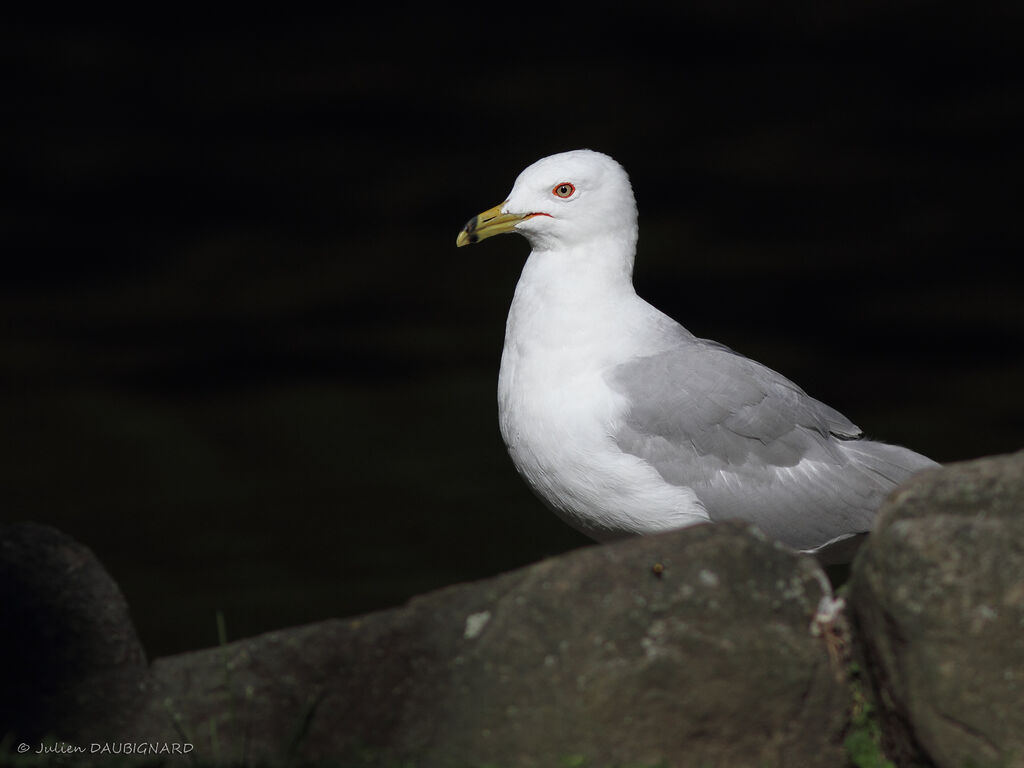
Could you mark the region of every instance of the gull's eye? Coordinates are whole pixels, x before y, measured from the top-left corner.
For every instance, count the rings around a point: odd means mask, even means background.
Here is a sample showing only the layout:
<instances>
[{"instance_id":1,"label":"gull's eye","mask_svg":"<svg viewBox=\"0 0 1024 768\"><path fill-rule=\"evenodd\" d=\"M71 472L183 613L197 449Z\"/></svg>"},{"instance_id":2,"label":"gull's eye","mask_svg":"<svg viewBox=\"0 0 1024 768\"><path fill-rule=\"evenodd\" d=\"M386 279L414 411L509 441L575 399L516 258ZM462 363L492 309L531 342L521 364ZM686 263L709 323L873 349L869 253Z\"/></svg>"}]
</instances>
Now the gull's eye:
<instances>
[{"instance_id":1,"label":"gull's eye","mask_svg":"<svg viewBox=\"0 0 1024 768\"><path fill-rule=\"evenodd\" d=\"M568 182L563 182L552 188L552 193L556 196L562 198L569 198L575 191L574 185Z\"/></svg>"}]
</instances>

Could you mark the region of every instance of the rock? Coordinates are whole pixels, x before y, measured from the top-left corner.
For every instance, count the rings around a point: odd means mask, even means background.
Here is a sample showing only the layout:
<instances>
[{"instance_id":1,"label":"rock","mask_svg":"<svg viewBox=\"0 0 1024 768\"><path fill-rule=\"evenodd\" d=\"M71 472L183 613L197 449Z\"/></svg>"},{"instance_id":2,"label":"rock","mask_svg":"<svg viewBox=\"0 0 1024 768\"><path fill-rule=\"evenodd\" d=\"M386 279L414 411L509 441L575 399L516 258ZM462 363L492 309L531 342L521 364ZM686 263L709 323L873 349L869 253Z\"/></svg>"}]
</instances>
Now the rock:
<instances>
[{"instance_id":1,"label":"rock","mask_svg":"<svg viewBox=\"0 0 1024 768\"><path fill-rule=\"evenodd\" d=\"M850 597L868 674L876 690L887 751L901 764L919 762L941 766L1024 766L1024 451L1020 454L983 459L923 472L896 491L879 513L876 529L854 563Z\"/></svg>"},{"instance_id":2,"label":"rock","mask_svg":"<svg viewBox=\"0 0 1024 768\"><path fill-rule=\"evenodd\" d=\"M0 525L0 660L0 737L37 744L44 735L68 741L100 741L125 734L137 708L145 698L146 660L119 588L88 549L52 527L29 523Z\"/></svg>"},{"instance_id":3,"label":"rock","mask_svg":"<svg viewBox=\"0 0 1024 768\"><path fill-rule=\"evenodd\" d=\"M271 633L213 649L156 660L152 671L161 689L135 730L149 739L167 727L167 712L173 713L201 761L340 761L347 765L390 765L407 759L419 766L499 764L503 766L610 765L834 766L842 763L841 743L848 699L822 638L811 631L812 618L830 587L815 560L781 548L744 524L707 525L580 550L481 582L452 587L414 599L406 607Z\"/></svg>"}]
</instances>

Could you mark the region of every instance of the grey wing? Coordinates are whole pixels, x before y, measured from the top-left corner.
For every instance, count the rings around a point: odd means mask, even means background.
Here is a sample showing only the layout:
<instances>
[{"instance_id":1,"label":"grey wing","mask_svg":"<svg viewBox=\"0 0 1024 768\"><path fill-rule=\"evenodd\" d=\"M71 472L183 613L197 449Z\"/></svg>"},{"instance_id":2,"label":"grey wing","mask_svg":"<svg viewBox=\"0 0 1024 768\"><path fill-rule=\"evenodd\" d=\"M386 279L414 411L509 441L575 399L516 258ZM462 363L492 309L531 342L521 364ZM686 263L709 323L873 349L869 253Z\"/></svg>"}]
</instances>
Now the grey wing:
<instances>
[{"instance_id":1,"label":"grey wing","mask_svg":"<svg viewBox=\"0 0 1024 768\"><path fill-rule=\"evenodd\" d=\"M707 509L712 520L743 519L757 524L764 532L797 549L813 550L838 539L869 530L875 512L889 490L915 471L935 463L904 448L861 439L861 430L836 410L815 399L780 374L719 344L690 338L673 349L622 364L608 372L609 384L628 399L629 409L615 439L622 450L646 460L671 484L692 488Z\"/></svg>"}]
</instances>

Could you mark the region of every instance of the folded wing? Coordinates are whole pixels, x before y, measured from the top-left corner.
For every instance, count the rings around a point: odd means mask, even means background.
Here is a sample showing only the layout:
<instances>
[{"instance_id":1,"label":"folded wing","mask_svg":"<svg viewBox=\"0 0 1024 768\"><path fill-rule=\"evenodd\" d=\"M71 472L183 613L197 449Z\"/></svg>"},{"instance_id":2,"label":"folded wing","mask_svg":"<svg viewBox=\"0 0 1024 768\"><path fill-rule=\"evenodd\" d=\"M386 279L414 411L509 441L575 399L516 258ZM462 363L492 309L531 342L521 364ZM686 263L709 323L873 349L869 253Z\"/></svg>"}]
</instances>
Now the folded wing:
<instances>
[{"instance_id":1,"label":"folded wing","mask_svg":"<svg viewBox=\"0 0 1024 768\"><path fill-rule=\"evenodd\" d=\"M689 337L668 351L630 361L608 371L608 383L628 399L629 408L614 437L620 449L648 461L669 483L692 488L707 509L712 520L741 519L757 524L764 532L799 550L814 550L832 542L869 530L875 513L887 493L911 474L936 463L907 449L863 439L860 429L836 410L815 399L782 375L721 345Z\"/></svg>"}]
</instances>

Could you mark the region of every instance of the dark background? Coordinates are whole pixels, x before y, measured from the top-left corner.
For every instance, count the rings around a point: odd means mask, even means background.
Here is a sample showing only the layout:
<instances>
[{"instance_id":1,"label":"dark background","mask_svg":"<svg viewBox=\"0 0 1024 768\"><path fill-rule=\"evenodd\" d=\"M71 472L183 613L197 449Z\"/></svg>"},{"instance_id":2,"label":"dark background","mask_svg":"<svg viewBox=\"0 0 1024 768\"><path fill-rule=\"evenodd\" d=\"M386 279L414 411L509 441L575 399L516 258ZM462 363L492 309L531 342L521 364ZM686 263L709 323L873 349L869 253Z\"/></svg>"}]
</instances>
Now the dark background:
<instances>
[{"instance_id":1,"label":"dark background","mask_svg":"<svg viewBox=\"0 0 1024 768\"><path fill-rule=\"evenodd\" d=\"M771 365L849 416L870 434L949 461L1018 449L1024 442L1024 290L1015 277L1022 251L1022 5L840 2L799 9L741 1L692 4L670 11L479 5L473 14L392 5L322 15L16 19L0 27L0 50L10 79L2 98L6 190L0 214L4 263L0 293L1 519L54 523L92 548L122 585L150 655L215 644L217 610L224 612L230 637L397 604L416 592L499 572L587 542L544 510L515 475L497 432L495 390L505 314L528 244L510 236L456 251L454 237L468 217L503 200L520 169L545 154L584 146L611 153L630 171L641 210L637 290L692 329Z\"/></svg>"}]
</instances>

